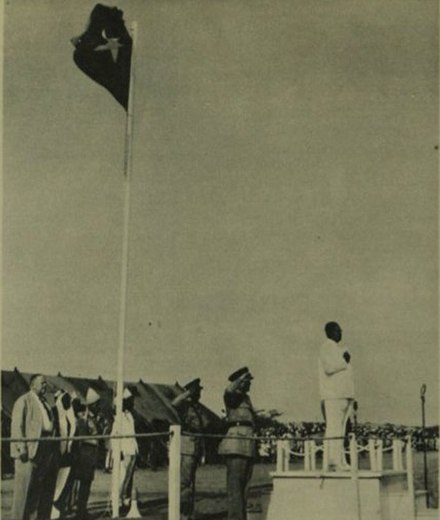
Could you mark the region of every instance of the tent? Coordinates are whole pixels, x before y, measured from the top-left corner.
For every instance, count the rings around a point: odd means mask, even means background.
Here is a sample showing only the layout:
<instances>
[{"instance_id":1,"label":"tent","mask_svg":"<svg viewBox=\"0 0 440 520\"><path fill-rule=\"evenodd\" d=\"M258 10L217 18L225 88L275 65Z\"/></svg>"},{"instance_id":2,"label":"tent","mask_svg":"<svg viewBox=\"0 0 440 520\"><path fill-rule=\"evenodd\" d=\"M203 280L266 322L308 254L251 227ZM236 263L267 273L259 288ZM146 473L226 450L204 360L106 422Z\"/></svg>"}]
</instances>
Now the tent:
<instances>
[{"instance_id":1,"label":"tent","mask_svg":"<svg viewBox=\"0 0 440 520\"><path fill-rule=\"evenodd\" d=\"M76 394L79 398L85 398L77 388L59 373L56 376L44 374L48 386L47 391L46 398L48 402L53 407L55 403L54 395L57 390L63 390L71 394L71 395ZM22 373L23 377L29 385L32 375L28 373Z\"/></svg>"},{"instance_id":2,"label":"tent","mask_svg":"<svg viewBox=\"0 0 440 520\"><path fill-rule=\"evenodd\" d=\"M135 394L134 414L136 431L141 433L150 432L168 432L169 425L181 423L179 417L171 402L183 390L179 385L151 384L141 380L137 382L128 382L124 385ZM58 372L58 375L45 375L48 385L47 399L50 405L54 406L54 395L57 390L61 389L71 394L75 393L84 403L89 388L95 390L101 398L100 407L106 432L110 431L114 409L113 405L115 382L102 379L99 375L98 379L65 376ZM32 375L28 373L20 373L17 368L12 371L2 371L2 434L5 438L10 436L10 422L13 405L16 399L29 389L29 383ZM151 439L139 439L140 455L153 468L167 461L167 437ZM201 405L210 432L220 432L221 424L220 418L206 407ZM2 445L3 465L7 465L9 457L9 447Z\"/></svg>"},{"instance_id":3,"label":"tent","mask_svg":"<svg viewBox=\"0 0 440 520\"><path fill-rule=\"evenodd\" d=\"M16 399L28 391L29 387L28 382L18 370L19 369L15 368L11 371L2 370L1 376L2 392L2 412L11 418L13 405Z\"/></svg>"}]
</instances>

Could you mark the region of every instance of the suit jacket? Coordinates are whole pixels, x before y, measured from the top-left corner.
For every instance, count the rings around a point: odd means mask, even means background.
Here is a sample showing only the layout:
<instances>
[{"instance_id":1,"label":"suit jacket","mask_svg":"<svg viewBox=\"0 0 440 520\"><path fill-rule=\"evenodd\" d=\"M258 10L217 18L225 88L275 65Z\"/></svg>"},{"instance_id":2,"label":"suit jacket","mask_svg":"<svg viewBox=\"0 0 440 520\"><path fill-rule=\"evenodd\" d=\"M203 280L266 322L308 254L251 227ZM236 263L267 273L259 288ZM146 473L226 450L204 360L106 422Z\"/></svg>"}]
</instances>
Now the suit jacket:
<instances>
[{"instance_id":1,"label":"suit jacket","mask_svg":"<svg viewBox=\"0 0 440 520\"><path fill-rule=\"evenodd\" d=\"M30 391L19 397L14 404L12 413L11 434L11 438L40 438L43 430L43 419L41 409L34 395ZM38 441L24 441L11 442L11 457L17 458L23 453L27 454L30 460L34 459L38 448Z\"/></svg>"},{"instance_id":2,"label":"suit jacket","mask_svg":"<svg viewBox=\"0 0 440 520\"><path fill-rule=\"evenodd\" d=\"M178 411L181 418L183 431L191 433L203 433L207 426L199 403L191 403L187 402L182 405ZM181 438L181 454L195 457L195 458L200 459L203 453L203 438L184 435Z\"/></svg>"}]
</instances>

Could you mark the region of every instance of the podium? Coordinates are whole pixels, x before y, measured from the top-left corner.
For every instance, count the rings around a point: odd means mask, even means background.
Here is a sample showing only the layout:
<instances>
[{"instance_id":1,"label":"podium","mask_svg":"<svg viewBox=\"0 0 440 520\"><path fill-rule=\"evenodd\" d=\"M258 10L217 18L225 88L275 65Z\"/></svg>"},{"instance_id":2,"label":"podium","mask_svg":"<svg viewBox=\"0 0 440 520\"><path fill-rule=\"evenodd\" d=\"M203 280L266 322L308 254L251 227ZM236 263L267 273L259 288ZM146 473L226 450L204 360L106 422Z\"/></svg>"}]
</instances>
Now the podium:
<instances>
[{"instance_id":1,"label":"podium","mask_svg":"<svg viewBox=\"0 0 440 520\"><path fill-rule=\"evenodd\" d=\"M291 452L289 439L278 441L277 450L277 470L271 474L273 482L273 492L264 498L262 519L272 520L416 520L416 503L414 490L411 440L394 439L391 447L384 449L381 439L371 439L366 443L358 445L355 436L350 435L350 452L351 468L347 471L328 471L328 457L325 439L319 440L323 444L319 447L314 440L305 440L303 453ZM305 458L303 469L290 470L290 458L292 454ZM358 454L364 451L369 454L369 469L358 469ZM392 469L383 469L383 454L386 450L392 452ZM319 468L316 454L322 452L322 462Z\"/></svg>"},{"instance_id":2,"label":"podium","mask_svg":"<svg viewBox=\"0 0 440 520\"><path fill-rule=\"evenodd\" d=\"M266 516L267 520L321 520L325 519L352 520L415 520L415 505L412 492L408 485L407 474L403 471L359 471L355 477L349 472L289 471L280 473L273 472L273 491L269 499Z\"/></svg>"}]
</instances>

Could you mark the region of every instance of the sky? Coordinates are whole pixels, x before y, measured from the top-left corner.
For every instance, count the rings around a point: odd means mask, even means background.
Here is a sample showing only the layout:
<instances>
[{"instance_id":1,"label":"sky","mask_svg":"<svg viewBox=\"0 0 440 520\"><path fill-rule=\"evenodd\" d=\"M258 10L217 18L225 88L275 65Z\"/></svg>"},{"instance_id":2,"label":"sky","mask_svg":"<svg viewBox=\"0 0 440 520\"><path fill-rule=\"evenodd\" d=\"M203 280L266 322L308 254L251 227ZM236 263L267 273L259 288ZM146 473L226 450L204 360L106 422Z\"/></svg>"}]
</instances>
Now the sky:
<instances>
[{"instance_id":1,"label":"sky","mask_svg":"<svg viewBox=\"0 0 440 520\"><path fill-rule=\"evenodd\" d=\"M223 408L222 397L229 373L246 364L254 375L251 395L256 409L283 411L285 420L320 420L317 359L326 321L337 320L343 328L343 344L351 350L360 421L420 424L420 385L427 384L427 424L438 424L438 52L437 3L432 0L384 1L226 0L120 0L126 22L138 21L135 59L133 157L125 359L125 380L184 384L195 377L202 377L203 401L217 413ZM82 34L94 1L16 0L4 4L3 125L2 367L27 371L115 379L119 313L123 201L124 110L100 87L74 67L70 38Z\"/></svg>"}]
</instances>

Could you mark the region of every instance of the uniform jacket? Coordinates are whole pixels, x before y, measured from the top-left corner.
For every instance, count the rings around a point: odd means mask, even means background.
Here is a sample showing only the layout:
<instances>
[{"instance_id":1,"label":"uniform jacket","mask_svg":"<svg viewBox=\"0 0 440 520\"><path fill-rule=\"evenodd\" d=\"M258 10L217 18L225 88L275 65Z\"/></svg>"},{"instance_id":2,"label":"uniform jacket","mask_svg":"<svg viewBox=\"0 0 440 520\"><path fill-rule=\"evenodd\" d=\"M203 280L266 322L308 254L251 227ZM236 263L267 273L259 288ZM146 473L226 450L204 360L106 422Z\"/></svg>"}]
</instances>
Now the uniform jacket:
<instances>
[{"instance_id":1,"label":"uniform jacket","mask_svg":"<svg viewBox=\"0 0 440 520\"><path fill-rule=\"evenodd\" d=\"M255 414L249 395L238 392L231 393L226 391L224 397L227 415L228 429L226 436L243 437L248 437L254 435L255 427ZM253 458L256 454L256 443L253 439L239 438L224 438L221 442L218 451L219 455L238 455Z\"/></svg>"},{"instance_id":2,"label":"uniform jacket","mask_svg":"<svg viewBox=\"0 0 440 520\"><path fill-rule=\"evenodd\" d=\"M12 438L37 438L41 437L43 430L43 422L42 411L36 399L38 398L31 390L25 394L19 397L14 404L12 413L11 432ZM25 440L11 443L10 453L12 458L17 458L22 454L27 454L30 460L34 459L39 445L39 441L23 441Z\"/></svg>"},{"instance_id":3,"label":"uniform jacket","mask_svg":"<svg viewBox=\"0 0 440 520\"><path fill-rule=\"evenodd\" d=\"M186 401L180 403L176 406L181 422L183 432L188 433L203 433L207 426L200 405L197 403L193 403ZM203 439L199 437L195 437L187 435L182 435L181 440L181 454L200 458L203 453Z\"/></svg>"}]
</instances>

